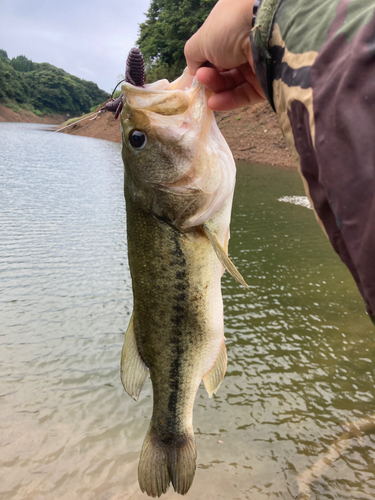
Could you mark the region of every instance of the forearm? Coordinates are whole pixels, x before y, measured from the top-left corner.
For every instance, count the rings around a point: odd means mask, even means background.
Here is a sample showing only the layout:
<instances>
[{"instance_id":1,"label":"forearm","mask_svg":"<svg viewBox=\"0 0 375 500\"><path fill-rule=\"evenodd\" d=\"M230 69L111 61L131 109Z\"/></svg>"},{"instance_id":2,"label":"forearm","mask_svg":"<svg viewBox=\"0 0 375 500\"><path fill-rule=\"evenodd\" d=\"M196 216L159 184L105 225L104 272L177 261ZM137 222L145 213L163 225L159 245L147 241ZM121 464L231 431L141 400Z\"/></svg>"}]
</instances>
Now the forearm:
<instances>
[{"instance_id":1,"label":"forearm","mask_svg":"<svg viewBox=\"0 0 375 500\"><path fill-rule=\"evenodd\" d=\"M284 0L273 14L267 39L263 38L265 25L262 19L258 20L263 32L261 37L255 28L252 32L254 58L257 76L271 103L278 114L279 122L289 146L297 161L309 197L319 220L334 248L351 272L371 314L375 319L375 266L374 262L375 240L375 212L374 208L375 174L374 118L375 96L374 86L375 68L373 54L368 41L375 31L375 6L373 0L363 0L361 10L355 10L355 2L346 3L339 0ZM265 4L269 6L272 0L264 0L260 14Z\"/></svg>"}]
</instances>

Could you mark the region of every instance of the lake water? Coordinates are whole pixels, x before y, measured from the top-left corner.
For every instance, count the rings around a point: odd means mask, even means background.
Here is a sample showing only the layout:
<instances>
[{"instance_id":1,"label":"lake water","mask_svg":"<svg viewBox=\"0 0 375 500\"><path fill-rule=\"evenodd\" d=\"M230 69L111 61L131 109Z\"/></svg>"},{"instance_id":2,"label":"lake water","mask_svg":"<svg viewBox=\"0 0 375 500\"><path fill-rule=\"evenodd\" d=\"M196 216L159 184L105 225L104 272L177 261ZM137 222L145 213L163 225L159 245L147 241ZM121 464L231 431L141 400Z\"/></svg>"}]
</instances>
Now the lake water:
<instances>
[{"instance_id":1,"label":"lake water","mask_svg":"<svg viewBox=\"0 0 375 500\"><path fill-rule=\"evenodd\" d=\"M133 305L127 257L121 145L99 140L47 132L36 125L0 123L0 496L2 500L76 500L147 499L138 489L137 462L152 410L151 381L147 382L137 404L123 391L119 374L121 348ZM223 287L227 343L229 360L227 375L217 395L210 400L202 386L198 391L194 412L194 427L198 453L196 478L186 500L293 499L299 496L298 476L323 457L343 432L342 422L353 421L375 414L375 330L364 312L364 306L351 277L329 245L309 208L278 200L286 196L305 196L297 172L266 166L239 164L231 230L230 255L251 287L248 292L225 273ZM369 431L360 439L352 439L346 449L304 490L314 499L375 499L375 432ZM171 490L162 498L181 498Z\"/></svg>"}]
</instances>

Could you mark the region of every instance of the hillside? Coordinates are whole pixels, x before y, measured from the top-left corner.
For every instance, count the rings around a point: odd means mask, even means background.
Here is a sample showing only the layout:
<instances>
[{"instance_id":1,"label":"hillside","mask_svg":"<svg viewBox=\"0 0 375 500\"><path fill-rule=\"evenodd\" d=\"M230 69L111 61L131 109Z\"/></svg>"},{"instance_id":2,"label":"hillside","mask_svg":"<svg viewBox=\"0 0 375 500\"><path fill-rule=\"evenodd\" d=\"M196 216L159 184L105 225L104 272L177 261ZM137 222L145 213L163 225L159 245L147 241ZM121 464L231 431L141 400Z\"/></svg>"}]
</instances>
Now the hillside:
<instances>
[{"instance_id":1,"label":"hillside","mask_svg":"<svg viewBox=\"0 0 375 500\"><path fill-rule=\"evenodd\" d=\"M232 151L235 159L254 163L269 164L292 168L296 167L287 148L285 140L279 127L276 115L267 102L229 112L215 113L217 122ZM121 142L120 120L115 121L113 113L101 113L96 119L82 121L67 128L62 132L71 134L98 138L117 142Z\"/></svg>"},{"instance_id":2,"label":"hillside","mask_svg":"<svg viewBox=\"0 0 375 500\"><path fill-rule=\"evenodd\" d=\"M16 111L12 108L0 104L0 122L10 122L33 123L56 124L61 124L67 119L67 115L57 114L51 114L40 116L37 115L31 111L20 108Z\"/></svg>"},{"instance_id":3,"label":"hillside","mask_svg":"<svg viewBox=\"0 0 375 500\"><path fill-rule=\"evenodd\" d=\"M93 82L83 80L47 63L36 63L23 56L18 56L9 60L6 50L0 50L0 104L13 108L16 112L20 109L32 112L38 116L57 113L61 114L80 115L88 112L102 102L109 96Z\"/></svg>"}]
</instances>

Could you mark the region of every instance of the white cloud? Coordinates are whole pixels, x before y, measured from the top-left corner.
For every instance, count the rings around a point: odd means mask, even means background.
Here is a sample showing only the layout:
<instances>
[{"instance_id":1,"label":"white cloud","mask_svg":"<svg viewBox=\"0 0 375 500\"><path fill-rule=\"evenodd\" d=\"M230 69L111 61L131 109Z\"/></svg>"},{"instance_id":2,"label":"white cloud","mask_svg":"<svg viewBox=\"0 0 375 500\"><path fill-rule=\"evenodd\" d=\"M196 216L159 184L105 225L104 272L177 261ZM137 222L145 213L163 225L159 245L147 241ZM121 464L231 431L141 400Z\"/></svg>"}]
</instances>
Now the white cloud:
<instances>
[{"instance_id":1,"label":"white cloud","mask_svg":"<svg viewBox=\"0 0 375 500\"><path fill-rule=\"evenodd\" d=\"M145 13L149 7L150 0L89 0L67 0L63 2L54 0L1 0L0 33L0 48L7 51L10 58L21 54L36 62L47 62L81 78L91 80L98 84L100 88L109 92L117 82L117 76L124 71L127 54L134 45L139 33L139 24L145 20Z\"/></svg>"}]
</instances>

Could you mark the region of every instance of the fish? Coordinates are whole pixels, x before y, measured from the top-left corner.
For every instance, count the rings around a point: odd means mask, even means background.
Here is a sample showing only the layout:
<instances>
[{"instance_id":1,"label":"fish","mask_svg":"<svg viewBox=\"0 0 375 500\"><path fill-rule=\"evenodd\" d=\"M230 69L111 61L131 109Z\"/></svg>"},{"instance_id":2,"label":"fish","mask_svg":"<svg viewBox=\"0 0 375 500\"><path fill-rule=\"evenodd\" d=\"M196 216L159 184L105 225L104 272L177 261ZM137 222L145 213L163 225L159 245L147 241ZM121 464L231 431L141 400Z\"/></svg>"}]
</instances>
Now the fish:
<instances>
[{"instance_id":1,"label":"fish","mask_svg":"<svg viewBox=\"0 0 375 500\"><path fill-rule=\"evenodd\" d=\"M228 256L229 227L236 172L233 156L215 121L214 115L207 105L209 91L186 73L175 81L162 80L138 87L127 82L122 85L123 105L121 112L122 152L125 173L124 188L126 207L128 257L133 289L133 312L126 332L121 358L121 380L126 392L137 402L146 379L150 376L153 390L153 409L150 423L141 452L138 469L139 488L152 497L159 497L166 492L171 482L177 494L186 495L195 476L197 455L193 427L193 406L197 391L202 380L210 398L217 391L223 380L227 366L221 286L221 278L226 268L243 286L247 284Z\"/></svg>"}]
</instances>

